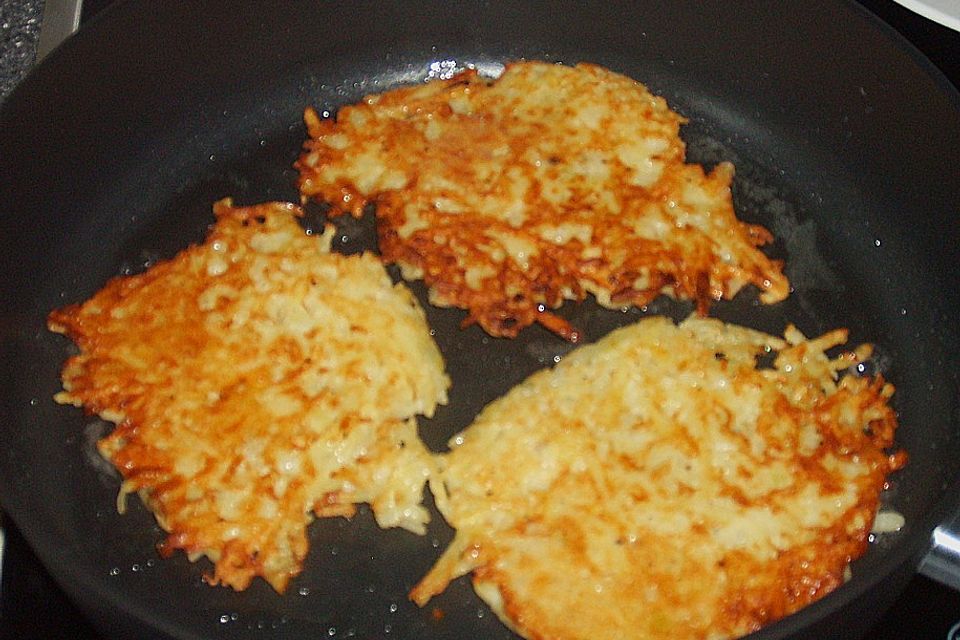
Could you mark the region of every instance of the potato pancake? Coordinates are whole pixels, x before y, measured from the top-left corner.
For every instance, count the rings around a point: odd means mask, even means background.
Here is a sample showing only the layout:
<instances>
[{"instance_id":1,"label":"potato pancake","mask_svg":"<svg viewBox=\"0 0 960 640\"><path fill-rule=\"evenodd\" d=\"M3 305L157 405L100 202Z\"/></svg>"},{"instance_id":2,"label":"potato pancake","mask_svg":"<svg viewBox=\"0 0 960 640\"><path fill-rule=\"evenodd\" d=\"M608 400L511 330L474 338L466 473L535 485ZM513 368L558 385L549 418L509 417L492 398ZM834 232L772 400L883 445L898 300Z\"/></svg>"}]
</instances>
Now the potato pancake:
<instances>
[{"instance_id":1,"label":"potato pancake","mask_svg":"<svg viewBox=\"0 0 960 640\"><path fill-rule=\"evenodd\" d=\"M551 370L540 371L485 408L470 427L452 439L431 483L440 511L457 531L451 545L410 595L421 606L459 576L472 572L475 590L508 626L527 639L714 639L738 637L793 612L841 585L847 564L864 552L887 474L905 464L905 454L888 455L897 423L888 401L894 389L881 379L839 373L870 356L868 345L831 359L824 351L843 344L848 332L839 329L809 341L791 326L783 339L711 319L691 318L679 325L656 316L616 331L596 343L574 351Z\"/></svg>"},{"instance_id":2,"label":"potato pancake","mask_svg":"<svg viewBox=\"0 0 960 640\"><path fill-rule=\"evenodd\" d=\"M491 335L513 337L535 321L571 340L578 339L574 328L551 312L566 300L582 300L589 292L603 307L643 306L663 293L693 301L704 315L711 301L732 297L748 283L758 287L765 304L787 298L790 286L779 265L757 248L773 239L765 228L737 221L731 199L732 164L722 162L707 174L699 165L684 164L685 146L678 133L684 119L635 80L591 64L568 66L538 62L511 63L496 81L481 77L475 71L366 97L362 102L341 108L336 118L321 119L312 108L304 114L310 137L297 164L301 195L332 204L331 215L348 212L359 217L369 202L376 206L380 252L385 261L400 265L405 279L424 279L433 304L467 309L465 324L477 322Z\"/></svg>"},{"instance_id":3,"label":"potato pancake","mask_svg":"<svg viewBox=\"0 0 960 640\"><path fill-rule=\"evenodd\" d=\"M438 403L445 403L448 381L440 352L431 339L422 309L404 285L394 285L374 255L346 256L330 252L332 225L322 237L311 237L297 224L300 208L278 202L236 209L226 200L213 207L217 220L204 244L192 247L139 275L115 278L88 301L51 312L48 327L73 339L81 352L68 360L62 372L63 390L55 400L80 407L118 425L97 447L123 476L120 498L137 491L168 535L160 548L165 556L181 548L193 561L204 555L215 564L208 581L243 590L259 575L281 593L301 568L307 549L306 527L315 516L352 516L356 503L369 503L380 527L398 526L423 535L429 515L421 503L424 484L435 463L418 437L415 414L431 415Z\"/></svg>"}]
</instances>

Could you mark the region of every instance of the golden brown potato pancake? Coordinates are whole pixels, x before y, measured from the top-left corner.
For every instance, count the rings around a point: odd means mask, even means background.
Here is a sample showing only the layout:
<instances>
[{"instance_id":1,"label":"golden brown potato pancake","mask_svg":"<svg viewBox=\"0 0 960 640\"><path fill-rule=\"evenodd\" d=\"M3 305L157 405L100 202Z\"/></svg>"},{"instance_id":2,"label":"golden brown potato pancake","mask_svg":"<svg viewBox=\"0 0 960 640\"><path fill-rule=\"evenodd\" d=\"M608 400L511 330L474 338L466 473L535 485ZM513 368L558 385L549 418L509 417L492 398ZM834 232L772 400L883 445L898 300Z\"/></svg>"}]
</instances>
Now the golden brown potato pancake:
<instances>
[{"instance_id":1,"label":"golden brown potato pancake","mask_svg":"<svg viewBox=\"0 0 960 640\"><path fill-rule=\"evenodd\" d=\"M540 371L485 408L470 427L452 439L431 483L441 513L456 530L454 541L410 596L421 606L457 577L472 572L474 588L505 623L525 638L554 640L600 638L698 640L738 637L799 609L839 586L850 561L864 553L887 474L905 463L904 454L888 455L897 421L888 401L894 389L881 379L837 373L869 356L869 346L830 359L824 351L845 343L847 332L839 329L809 341L791 326L783 339L711 319L692 318L677 326L666 318L648 318L571 353L553 369ZM776 355L772 366L758 366L758 356Z\"/></svg>"},{"instance_id":2,"label":"golden brown potato pancake","mask_svg":"<svg viewBox=\"0 0 960 640\"><path fill-rule=\"evenodd\" d=\"M567 66L537 62L511 63L496 81L468 71L447 79L368 96L362 102L341 108L336 118L321 119L312 108L304 114L310 137L297 164L301 195L331 204L333 216L347 212L359 217L367 203L375 203L381 254L386 261L399 264L406 279L424 279L433 304L467 309L466 324L477 322L493 336L513 336L535 321L575 341L576 330L549 310L590 293L605 307L642 306L663 293L694 301L702 314L713 300L732 297L748 283L758 287L765 304L783 300L790 290L780 265L756 248L773 239L766 229L736 220L730 190L734 166L723 162L706 174L701 166L684 164L685 147L678 130L685 120L637 81L594 65Z\"/></svg>"},{"instance_id":3,"label":"golden brown potato pancake","mask_svg":"<svg viewBox=\"0 0 960 640\"><path fill-rule=\"evenodd\" d=\"M429 517L421 502L424 483L433 468L433 460L418 437L414 414L432 414L437 403L445 403L448 383L440 353L429 335L422 309L403 285L393 285L379 260L372 255L346 256L330 252L330 233L311 238L297 224L300 208L279 202L235 209L227 200L214 206L216 221L205 241L138 275L113 279L88 301L51 312L48 327L73 339L81 352L67 361L62 374L64 390L55 400L76 405L118 425L98 446L123 476L121 496L137 491L168 534L160 549L167 555L181 548L193 560L205 555L215 566L209 581L245 590L254 576L262 576L279 592L300 571L308 546L305 529L315 516L351 516L357 503L369 503L381 527L400 526L422 535Z\"/></svg>"}]
</instances>

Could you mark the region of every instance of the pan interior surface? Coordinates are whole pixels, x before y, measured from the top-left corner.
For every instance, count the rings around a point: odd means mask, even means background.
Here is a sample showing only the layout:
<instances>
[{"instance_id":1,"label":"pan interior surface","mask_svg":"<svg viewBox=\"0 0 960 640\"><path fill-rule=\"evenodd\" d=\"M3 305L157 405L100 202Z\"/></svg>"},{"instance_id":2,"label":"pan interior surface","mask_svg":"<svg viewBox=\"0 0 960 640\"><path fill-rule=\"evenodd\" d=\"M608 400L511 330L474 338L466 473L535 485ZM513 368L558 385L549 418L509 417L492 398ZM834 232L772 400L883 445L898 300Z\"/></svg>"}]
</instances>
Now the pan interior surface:
<instances>
[{"instance_id":1,"label":"pan interior surface","mask_svg":"<svg viewBox=\"0 0 960 640\"><path fill-rule=\"evenodd\" d=\"M153 548L163 534L136 499L122 517L114 509L118 478L96 455L92 445L110 426L52 401L69 345L43 328L46 312L85 299L115 275L137 272L203 238L213 201L231 195L239 204L298 199L291 167L306 134L299 118L307 104L332 111L367 94L473 65L492 74L510 59L598 63L642 81L691 121L682 131L691 163L735 162L734 199L740 218L767 226L778 239L770 253L783 259L796 291L782 304L766 308L749 292L712 308L718 318L778 334L789 321L811 336L838 326L851 328L851 343L876 343L875 366L898 388L894 403L902 422L898 439L912 459L894 478L885 501L908 520L904 530L876 541L838 593L759 635L782 638L845 608L888 576L906 577L957 486L960 304L953 270L960 261L960 183L949 178L960 164L960 98L907 47L852 5L822 1L799 6L720 2L565 4L514 3L447 5L415 2L304 7L250 1L185 6L127 2L107 11L35 71L0 111L0 159L4 286L3 339L5 449L0 469L1 501L54 575L105 629L118 635L140 623L138 637L292 637L512 638L462 579L422 611L406 600L406 592L429 568L453 535L436 512L426 537L378 529L365 508L353 519L314 522L304 571L280 597L259 581L242 594L202 584L203 565L192 565L181 555L161 561ZM483 405L572 348L536 326L512 342L457 328L463 313L424 305L453 381L450 404L421 425L421 436L434 451L468 424ZM561 309L591 340L647 314L689 315L691 306L662 299L643 310L605 311L590 302ZM371 220L340 219L337 250L352 252L374 247ZM321 225L322 208L311 204L306 224Z\"/></svg>"}]
</instances>

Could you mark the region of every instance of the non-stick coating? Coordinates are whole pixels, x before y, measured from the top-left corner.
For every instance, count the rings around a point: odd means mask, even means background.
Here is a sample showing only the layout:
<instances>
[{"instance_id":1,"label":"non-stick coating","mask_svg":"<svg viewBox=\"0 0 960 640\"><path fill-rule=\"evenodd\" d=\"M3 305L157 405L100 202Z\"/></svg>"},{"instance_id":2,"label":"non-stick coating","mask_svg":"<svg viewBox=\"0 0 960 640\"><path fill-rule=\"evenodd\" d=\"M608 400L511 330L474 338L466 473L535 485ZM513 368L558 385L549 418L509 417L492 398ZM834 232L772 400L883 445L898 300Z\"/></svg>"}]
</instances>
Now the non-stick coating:
<instances>
[{"instance_id":1,"label":"non-stick coating","mask_svg":"<svg viewBox=\"0 0 960 640\"><path fill-rule=\"evenodd\" d=\"M377 529L366 510L351 521L327 520L311 526L307 567L283 597L259 583L240 594L201 583L204 565L191 565L182 556L160 561L153 546L163 535L135 499L124 517L114 511L117 480L91 452L105 425L51 401L69 345L43 328L49 309L86 298L114 275L137 270L202 238L214 199L233 195L240 203L297 198L290 167L305 134L299 117L307 104L331 109L371 92L441 72L450 61L491 71L505 60L523 58L600 63L646 83L691 120L684 131L692 161L733 160L738 168L734 197L741 217L771 227L796 290L787 302L773 307L759 306L752 292L712 309L720 317L777 333L791 320L809 335L837 326L851 327L851 340L878 344L877 365L897 387L895 403L901 417L900 441L912 458L884 500L906 516L907 528L874 544L848 584L821 602L762 632L757 637L853 637L866 629L910 577L938 519L957 506L959 292L954 271L960 257L960 98L914 50L854 4L821 0L793 3L711 1L563 3L301 3L227 0L198 3L124 3L108 10L39 67L3 106L0 116L0 190L3 290L2 502L51 571L105 632L133 636L270 638L511 638L463 579L421 611L404 597L452 535L437 514L426 537ZM460 311L429 309L454 382L450 406L420 428L425 440L437 450L489 400L570 347L536 327L515 341L491 340L475 329L459 331ZM589 303L564 309L594 340L614 326L637 320L644 312L602 312ZM369 224L347 222L340 249L356 251L372 240ZM662 301L645 311L683 317L690 306Z\"/></svg>"}]
</instances>

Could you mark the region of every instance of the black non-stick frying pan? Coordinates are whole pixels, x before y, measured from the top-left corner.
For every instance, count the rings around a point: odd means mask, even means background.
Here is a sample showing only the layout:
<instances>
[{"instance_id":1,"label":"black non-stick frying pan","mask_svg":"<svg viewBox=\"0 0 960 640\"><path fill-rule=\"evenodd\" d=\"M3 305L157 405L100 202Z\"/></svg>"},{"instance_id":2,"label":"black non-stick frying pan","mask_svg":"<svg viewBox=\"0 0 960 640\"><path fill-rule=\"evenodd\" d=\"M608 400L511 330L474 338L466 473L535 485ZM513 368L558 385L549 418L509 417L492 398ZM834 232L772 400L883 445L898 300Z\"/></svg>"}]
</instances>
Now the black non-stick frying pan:
<instances>
[{"instance_id":1,"label":"black non-stick frying pan","mask_svg":"<svg viewBox=\"0 0 960 640\"><path fill-rule=\"evenodd\" d=\"M777 333L791 320L809 335L846 325L853 341L877 344L874 366L896 385L900 443L912 457L883 500L907 518L901 532L882 536L853 567L853 580L811 607L758 633L757 638L849 638L863 633L900 591L930 547L931 532L958 510L960 459L960 293L955 272L960 256L960 97L934 69L890 30L852 3L832 0L785 3L718 1L548 3L358 3L221 0L200 3L128 2L109 9L40 65L0 110L0 227L2 231L2 446L0 450L0 501L58 581L105 633L124 637L329 638L512 638L461 578L422 611L405 597L452 536L437 514L426 537L377 529L369 513L312 524L306 568L282 597L259 582L241 594L201 582L206 565L158 557L153 545L163 537L150 516L134 499L126 516L115 513L117 478L94 454L92 444L109 427L51 400L69 345L43 328L46 314L55 307L85 299L117 273L136 272L202 238L213 200L230 195L242 204L272 199L297 200L291 167L305 134L300 118L306 104L331 109L369 93L471 65L494 74L504 61L520 58L596 62L643 81L691 120L684 130L691 161L736 163L735 200L741 218L770 227L795 289L788 301L772 307L759 305L753 292L713 307L714 316ZM513 341L490 339L475 328L460 331L461 311L427 308L453 380L450 406L420 426L424 439L437 451L490 400L571 347L535 326ZM593 341L612 328L656 312L683 318L690 306L661 299L646 310L602 311L589 302L563 310ZM373 245L370 222L343 221L339 250L356 251Z\"/></svg>"}]
</instances>

